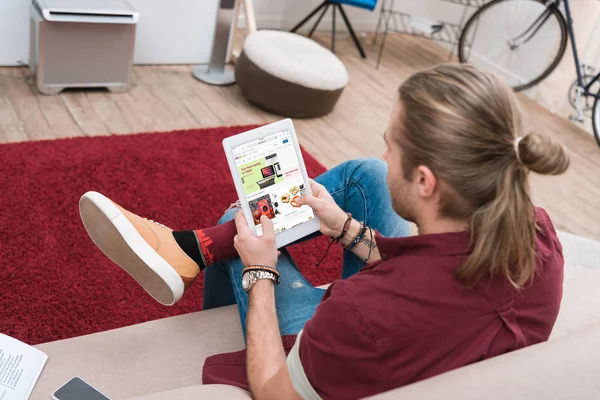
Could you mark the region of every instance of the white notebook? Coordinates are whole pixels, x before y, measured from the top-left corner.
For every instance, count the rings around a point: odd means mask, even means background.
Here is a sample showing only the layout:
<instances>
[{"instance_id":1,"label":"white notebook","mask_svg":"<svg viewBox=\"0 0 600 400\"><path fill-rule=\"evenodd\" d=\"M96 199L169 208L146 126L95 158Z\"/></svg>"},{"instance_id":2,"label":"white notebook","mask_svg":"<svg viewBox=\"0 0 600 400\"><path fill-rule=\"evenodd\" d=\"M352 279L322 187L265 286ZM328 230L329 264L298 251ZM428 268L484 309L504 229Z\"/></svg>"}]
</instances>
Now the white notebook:
<instances>
[{"instance_id":1,"label":"white notebook","mask_svg":"<svg viewBox=\"0 0 600 400\"><path fill-rule=\"evenodd\" d=\"M0 333L0 399L5 400L27 400L31 393L48 358L46 354L39 350L16 339Z\"/></svg>"}]
</instances>

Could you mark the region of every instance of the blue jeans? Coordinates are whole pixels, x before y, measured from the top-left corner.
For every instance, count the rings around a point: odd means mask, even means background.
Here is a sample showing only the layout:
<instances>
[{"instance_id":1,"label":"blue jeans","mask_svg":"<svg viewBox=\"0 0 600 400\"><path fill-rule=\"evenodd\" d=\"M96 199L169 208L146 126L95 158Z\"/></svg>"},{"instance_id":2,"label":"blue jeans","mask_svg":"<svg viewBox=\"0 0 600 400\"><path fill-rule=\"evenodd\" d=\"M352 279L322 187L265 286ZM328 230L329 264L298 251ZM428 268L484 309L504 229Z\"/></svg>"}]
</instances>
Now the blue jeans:
<instances>
[{"instance_id":1,"label":"blue jeans","mask_svg":"<svg viewBox=\"0 0 600 400\"><path fill-rule=\"evenodd\" d=\"M392 208L390 195L386 184L387 168L385 163L376 159L360 159L346 162L326 172L314 179L325 187L339 206L359 221L363 221L370 227L387 237L409 236L409 226ZM312 286L302 275L286 249L280 249L281 253L277 265L281 282L275 289L275 299L280 331L282 335L297 334L313 315L324 294L324 290ZM248 298L241 284L241 277L244 266L240 258L218 262L205 269L204 302L204 309L208 309L237 303L244 335L246 330L246 316L248 308ZM365 265L362 260L350 252L345 252L342 270L342 278L347 278L358 272ZM232 220L237 209L231 209L220 219L219 224Z\"/></svg>"}]
</instances>

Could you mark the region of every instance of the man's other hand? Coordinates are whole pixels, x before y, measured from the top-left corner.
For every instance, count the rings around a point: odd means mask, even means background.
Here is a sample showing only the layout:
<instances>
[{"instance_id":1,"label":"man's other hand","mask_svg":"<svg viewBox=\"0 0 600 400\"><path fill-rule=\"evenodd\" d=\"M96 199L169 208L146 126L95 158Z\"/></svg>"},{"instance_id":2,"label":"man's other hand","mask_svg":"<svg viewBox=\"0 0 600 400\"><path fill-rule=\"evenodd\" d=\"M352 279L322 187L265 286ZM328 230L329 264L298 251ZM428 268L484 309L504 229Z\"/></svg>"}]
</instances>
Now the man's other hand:
<instances>
[{"instance_id":1,"label":"man's other hand","mask_svg":"<svg viewBox=\"0 0 600 400\"><path fill-rule=\"evenodd\" d=\"M341 234L345 222L347 218L347 214L340 208L332 197L327 191L325 187L311 179L310 182L313 195L307 195L295 200L299 205L307 205L311 207L321 222L320 230L322 234L331 237L337 237Z\"/></svg>"}]
</instances>

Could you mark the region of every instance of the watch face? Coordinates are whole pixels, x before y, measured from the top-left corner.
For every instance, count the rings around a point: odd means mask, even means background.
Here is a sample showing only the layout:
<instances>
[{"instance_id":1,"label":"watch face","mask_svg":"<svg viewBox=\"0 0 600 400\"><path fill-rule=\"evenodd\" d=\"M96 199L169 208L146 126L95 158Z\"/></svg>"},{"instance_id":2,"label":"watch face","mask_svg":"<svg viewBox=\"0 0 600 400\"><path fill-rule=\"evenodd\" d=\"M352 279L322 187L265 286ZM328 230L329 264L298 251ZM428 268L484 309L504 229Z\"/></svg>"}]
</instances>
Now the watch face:
<instances>
[{"instance_id":1,"label":"watch face","mask_svg":"<svg viewBox=\"0 0 600 400\"><path fill-rule=\"evenodd\" d=\"M242 282L242 286L244 290L247 290L250 284L250 273L246 273L243 275Z\"/></svg>"}]
</instances>

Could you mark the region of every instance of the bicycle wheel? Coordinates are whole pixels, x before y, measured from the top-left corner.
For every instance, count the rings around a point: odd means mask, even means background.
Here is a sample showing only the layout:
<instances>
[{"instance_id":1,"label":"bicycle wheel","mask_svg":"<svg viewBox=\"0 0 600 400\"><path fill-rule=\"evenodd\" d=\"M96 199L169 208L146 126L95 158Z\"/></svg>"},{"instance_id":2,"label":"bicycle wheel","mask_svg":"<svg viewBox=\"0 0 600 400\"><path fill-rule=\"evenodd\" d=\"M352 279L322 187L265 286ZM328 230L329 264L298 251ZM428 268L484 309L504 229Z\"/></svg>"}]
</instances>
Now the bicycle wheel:
<instances>
[{"instance_id":1,"label":"bicycle wheel","mask_svg":"<svg viewBox=\"0 0 600 400\"><path fill-rule=\"evenodd\" d=\"M547 9L544 0L493 0L476 11L467 22L460 36L458 54L460 61L470 63L480 68L492 71L504 78L516 92L533 86L545 78L554 70L565 53L567 42L567 24L561 12L556 9L550 10L544 23L536 30L535 22Z\"/></svg>"},{"instance_id":2,"label":"bicycle wheel","mask_svg":"<svg viewBox=\"0 0 600 400\"><path fill-rule=\"evenodd\" d=\"M598 145L600 146L600 99L596 98L594 102L593 110L592 115L592 124L594 135L595 138Z\"/></svg>"}]
</instances>

